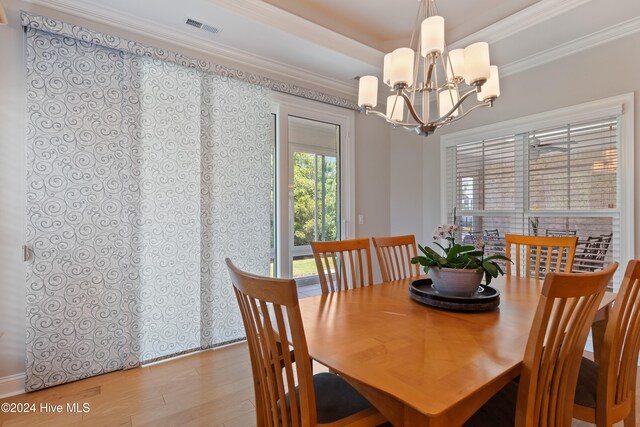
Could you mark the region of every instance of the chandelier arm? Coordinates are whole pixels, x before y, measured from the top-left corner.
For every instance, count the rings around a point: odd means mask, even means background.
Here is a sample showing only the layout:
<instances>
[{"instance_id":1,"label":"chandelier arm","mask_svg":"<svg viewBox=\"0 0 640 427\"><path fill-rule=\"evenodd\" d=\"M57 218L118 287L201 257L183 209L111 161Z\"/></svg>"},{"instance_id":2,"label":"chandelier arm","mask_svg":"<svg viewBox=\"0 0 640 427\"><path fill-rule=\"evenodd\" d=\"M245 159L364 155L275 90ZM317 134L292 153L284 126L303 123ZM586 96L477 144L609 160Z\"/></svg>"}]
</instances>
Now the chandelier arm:
<instances>
[{"instance_id":1,"label":"chandelier arm","mask_svg":"<svg viewBox=\"0 0 640 427\"><path fill-rule=\"evenodd\" d=\"M438 119L437 122L443 123L447 121L447 120L460 106L465 100L473 94L477 93L477 90L475 88L470 90L461 96L460 98L447 113ZM469 110L466 112L473 110L473 108ZM465 113L462 117L464 117Z\"/></svg>"},{"instance_id":2,"label":"chandelier arm","mask_svg":"<svg viewBox=\"0 0 640 427\"><path fill-rule=\"evenodd\" d=\"M387 122L394 125L395 126L401 126L405 128L413 130L414 129L420 126L415 124L404 122L399 122L389 119L384 113L368 108L365 110L366 114L372 114L382 118Z\"/></svg>"},{"instance_id":3,"label":"chandelier arm","mask_svg":"<svg viewBox=\"0 0 640 427\"><path fill-rule=\"evenodd\" d=\"M425 81L425 89L426 89L430 90L432 85L431 82L433 78L433 74L435 62L432 62L435 60L430 57L428 60L428 69Z\"/></svg>"},{"instance_id":4,"label":"chandelier arm","mask_svg":"<svg viewBox=\"0 0 640 427\"><path fill-rule=\"evenodd\" d=\"M416 58L414 62L414 66L413 75L414 75L413 82L413 89L410 91L411 95L411 101L412 105L415 101L415 99L416 93L418 89L418 73L420 65L420 55L416 55ZM417 46L416 51L419 52L421 48L421 40L419 39L417 43Z\"/></svg>"},{"instance_id":5,"label":"chandelier arm","mask_svg":"<svg viewBox=\"0 0 640 427\"><path fill-rule=\"evenodd\" d=\"M446 81L441 85L436 88L437 92L438 91L445 89L454 89L455 87L455 85L453 83Z\"/></svg>"},{"instance_id":6,"label":"chandelier arm","mask_svg":"<svg viewBox=\"0 0 640 427\"><path fill-rule=\"evenodd\" d=\"M411 115L421 126L425 125L425 123L418 115L414 107L405 93L401 93L400 95L404 100Z\"/></svg>"},{"instance_id":7,"label":"chandelier arm","mask_svg":"<svg viewBox=\"0 0 640 427\"><path fill-rule=\"evenodd\" d=\"M443 52L439 57L444 71L444 76L443 83L439 86L437 86L436 90L439 91L443 89L454 89L454 87L457 91L460 87L456 83L452 77L451 82L448 77L448 68L454 69L450 65L450 60L447 46L445 44Z\"/></svg>"},{"instance_id":8,"label":"chandelier arm","mask_svg":"<svg viewBox=\"0 0 640 427\"><path fill-rule=\"evenodd\" d=\"M472 111L479 108L484 107L490 107L491 103L487 102L483 102L478 104L477 104L465 111L463 114L456 117L450 120L447 120L446 118L435 123L434 122L435 126L439 127L445 124L453 123L463 118L467 115Z\"/></svg>"},{"instance_id":9,"label":"chandelier arm","mask_svg":"<svg viewBox=\"0 0 640 427\"><path fill-rule=\"evenodd\" d=\"M372 114L382 118L386 121L390 123L394 123L383 113L369 108L366 109L366 114Z\"/></svg>"}]
</instances>

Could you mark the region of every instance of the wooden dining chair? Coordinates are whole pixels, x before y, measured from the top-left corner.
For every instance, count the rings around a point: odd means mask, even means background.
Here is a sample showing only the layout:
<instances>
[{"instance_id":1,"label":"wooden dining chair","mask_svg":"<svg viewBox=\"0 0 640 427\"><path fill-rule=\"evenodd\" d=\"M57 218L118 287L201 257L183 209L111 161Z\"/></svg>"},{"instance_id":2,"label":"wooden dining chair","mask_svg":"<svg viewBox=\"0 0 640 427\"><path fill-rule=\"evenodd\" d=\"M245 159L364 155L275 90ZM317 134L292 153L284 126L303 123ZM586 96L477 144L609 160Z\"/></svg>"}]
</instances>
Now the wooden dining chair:
<instances>
[{"instance_id":1,"label":"wooden dining chair","mask_svg":"<svg viewBox=\"0 0 640 427\"><path fill-rule=\"evenodd\" d=\"M382 278L384 282L418 276L420 275L419 264L411 264L411 259L417 256L417 247L414 235L402 235L404 236L382 237L376 237L372 238L373 243L379 264Z\"/></svg>"},{"instance_id":2,"label":"wooden dining chair","mask_svg":"<svg viewBox=\"0 0 640 427\"><path fill-rule=\"evenodd\" d=\"M318 425L329 425L333 427L352 426L376 426L386 422L385 418L361 395L340 376L326 372L313 375L310 363L294 363L288 351L279 352L278 342L291 343L295 360L310 361L298 300L296 282L292 279L278 279L256 276L240 271L227 257L226 262L245 326L253 374L256 404L257 426L272 427L285 425L311 427Z\"/></svg>"},{"instance_id":3,"label":"wooden dining chair","mask_svg":"<svg viewBox=\"0 0 640 427\"><path fill-rule=\"evenodd\" d=\"M623 420L626 427L636 426L636 381L640 340L640 260L633 260L628 263L625 275L607 323L600 355L599 364L583 357L575 396L574 417L601 426L609 426Z\"/></svg>"},{"instance_id":4,"label":"wooden dining chair","mask_svg":"<svg viewBox=\"0 0 640 427\"><path fill-rule=\"evenodd\" d=\"M311 242L312 249L316 264L323 294L371 285L373 281L369 238L358 239L324 242Z\"/></svg>"},{"instance_id":5,"label":"wooden dining chair","mask_svg":"<svg viewBox=\"0 0 640 427\"><path fill-rule=\"evenodd\" d=\"M505 236L506 250L506 255L515 265L515 275L519 277L523 275L541 278L545 274L552 271L561 272L571 272L575 255L578 237L561 237L531 236L508 234ZM506 262L506 274L512 275L512 263ZM534 264L532 272L532 260ZM516 251L512 250L513 245Z\"/></svg>"},{"instance_id":6,"label":"wooden dining chair","mask_svg":"<svg viewBox=\"0 0 640 427\"><path fill-rule=\"evenodd\" d=\"M589 330L608 285L619 264L614 263L603 270L590 273L550 273L546 275L525 350L519 383L512 382L502 389L476 412L464 425L468 426L568 427L572 424L573 404L582 354Z\"/></svg>"}]
</instances>

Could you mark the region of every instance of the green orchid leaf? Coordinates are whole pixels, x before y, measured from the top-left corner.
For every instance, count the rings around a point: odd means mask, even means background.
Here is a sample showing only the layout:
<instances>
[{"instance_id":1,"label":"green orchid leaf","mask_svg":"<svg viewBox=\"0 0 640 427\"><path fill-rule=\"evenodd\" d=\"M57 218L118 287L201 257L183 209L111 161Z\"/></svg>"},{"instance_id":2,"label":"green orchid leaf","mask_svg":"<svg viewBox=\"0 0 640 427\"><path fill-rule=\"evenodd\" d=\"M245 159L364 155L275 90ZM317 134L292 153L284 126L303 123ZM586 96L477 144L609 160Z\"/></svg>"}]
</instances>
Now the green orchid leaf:
<instances>
[{"instance_id":1,"label":"green orchid leaf","mask_svg":"<svg viewBox=\"0 0 640 427\"><path fill-rule=\"evenodd\" d=\"M413 264L417 264L426 265L432 261L428 258L423 256L416 256L411 259L411 263Z\"/></svg>"},{"instance_id":2,"label":"green orchid leaf","mask_svg":"<svg viewBox=\"0 0 640 427\"><path fill-rule=\"evenodd\" d=\"M509 262L513 262L510 259L505 256L497 254L493 255L492 255L486 258L485 257L485 261L489 261L498 259L499 260L504 260Z\"/></svg>"},{"instance_id":3,"label":"green orchid leaf","mask_svg":"<svg viewBox=\"0 0 640 427\"><path fill-rule=\"evenodd\" d=\"M485 261L482 264L483 267L488 274L493 277L497 277L498 276L498 272L497 265L494 263Z\"/></svg>"},{"instance_id":4,"label":"green orchid leaf","mask_svg":"<svg viewBox=\"0 0 640 427\"><path fill-rule=\"evenodd\" d=\"M424 250L425 255L435 260L442 257L436 251L429 247L425 247Z\"/></svg>"},{"instance_id":5,"label":"green orchid leaf","mask_svg":"<svg viewBox=\"0 0 640 427\"><path fill-rule=\"evenodd\" d=\"M492 277L489 272L485 269L485 281L486 285L489 285L491 283Z\"/></svg>"},{"instance_id":6,"label":"green orchid leaf","mask_svg":"<svg viewBox=\"0 0 640 427\"><path fill-rule=\"evenodd\" d=\"M425 254L425 255L429 253L425 250L425 247L424 247L419 244L418 245L419 250Z\"/></svg>"},{"instance_id":7,"label":"green orchid leaf","mask_svg":"<svg viewBox=\"0 0 640 427\"><path fill-rule=\"evenodd\" d=\"M449 250L449 249L446 248L441 245L437 242L434 242L435 245L442 249L445 253L446 254L448 254Z\"/></svg>"},{"instance_id":8,"label":"green orchid leaf","mask_svg":"<svg viewBox=\"0 0 640 427\"><path fill-rule=\"evenodd\" d=\"M459 254L470 251L474 249L476 249L472 246L467 246L455 245L447 252L447 257L449 260L453 259L459 255Z\"/></svg>"},{"instance_id":9,"label":"green orchid leaf","mask_svg":"<svg viewBox=\"0 0 640 427\"><path fill-rule=\"evenodd\" d=\"M466 252L465 255L476 257L479 257L483 255L483 251L479 250L473 250L475 251Z\"/></svg>"}]
</instances>

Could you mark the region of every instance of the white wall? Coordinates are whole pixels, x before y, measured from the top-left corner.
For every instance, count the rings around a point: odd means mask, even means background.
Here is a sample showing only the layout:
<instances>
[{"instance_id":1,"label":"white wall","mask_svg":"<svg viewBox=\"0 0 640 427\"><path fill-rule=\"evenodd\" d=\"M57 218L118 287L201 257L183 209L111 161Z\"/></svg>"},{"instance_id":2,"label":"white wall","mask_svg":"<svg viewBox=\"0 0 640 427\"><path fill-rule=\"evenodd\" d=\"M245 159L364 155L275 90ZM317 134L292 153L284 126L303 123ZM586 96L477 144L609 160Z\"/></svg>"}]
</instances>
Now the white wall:
<instances>
[{"instance_id":1,"label":"white wall","mask_svg":"<svg viewBox=\"0 0 640 427\"><path fill-rule=\"evenodd\" d=\"M412 132L399 128L391 129L389 149L390 167L390 235L397 235L414 234L417 240L421 241L423 233L423 205L422 201L423 173L423 149L428 141Z\"/></svg>"},{"instance_id":2,"label":"white wall","mask_svg":"<svg viewBox=\"0 0 640 427\"><path fill-rule=\"evenodd\" d=\"M419 240L424 244L432 242L432 232L438 224L444 222L441 217L440 204L441 191L440 186L440 172L441 168L440 159L440 146L438 137L431 140L429 136L423 144L423 155L422 159L423 163L422 169L423 185L422 197L423 209L423 237Z\"/></svg>"},{"instance_id":3,"label":"white wall","mask_svg":"<svg viewBox=\"0 0 640 427\"><path fill-rule=\"evenodd\" d=\"M22 261L21 247L25 239L26 209L26 153L25 149L26 91L24 79L23 36L19 15L20 10L31 11L145 43L178 51L193 57L208 59L221 64L272 77L263 70L255 70L246 65L230 63L224 58L211 57L202 52L189 50L104 25L43 8L21 0L4 0L10 24L0 28L0 143L1 147L0 166L0 270L0 364L0 395L14 391L21 380L20 375L25 371L25 265ZM356 184L356 213L365 214L365 223L356 227L356 235L364 237L379 235L389 235L389 127L382 121L358 114L355 121L356 151L355 180ZM374 270L379 280L378 266L374 264ZM304 82L290 82L308 87ZM323 89L311 86L312 89Z\"/></svg>"},{"instance_id":4,"label":"white wall","mask_svg":"<svg viewBox=\"0 0 640 427\"><path fill-rule=\"evenodd\" d=\"M586 51L501 79L501 95L494 108L478 110L460 122L437 133L438 137L447 133L512 119L632 92L635 94L635 229L635 258L640 254L639 222L640 216L640 199L638 195L640 191L640 127L640 57L637 53L640 45L640 32L632 35ZM439 183L440 179L438 172L431 173L425 166L425 183Z\"/></svg>"},{"instance_id":5,"label":"white wall","mask_svg":"<svg viewBox=\"0 0 640 427\"><path fill-rule=\"evenodd\" d=\"M356 223L358 223L358 215L364 215L363 224L356 224L356 237L390 236L390 178L391 174L389 158L389 136L390 128L385 121L373 116L367 116L363 114L356 114L355 125L356 144L355 151L355 158L356 176L355 183ZM381 281L378 263L374 254L372 252L372 261L375 281Z\"/></svg>"},{"instance_id":6,"label":"white wall","mask_svg":"<svg viewBox=\"0 0 640 427\"><path fill-rule=\"evenodd\" d=\"M24 76L23 45L23 35L17 14L17 2L7 1L5 7L11 26L0 27L0 144L1 148L0 163L0 333L0 379L12 375L24 372L25 346L25 265L22 261L21 247L25 240L26 208L26 161L25 138L26 102ZM0 381L0 395L5 393L4 387L12 387Z\"/></svg>"}]
</instances>

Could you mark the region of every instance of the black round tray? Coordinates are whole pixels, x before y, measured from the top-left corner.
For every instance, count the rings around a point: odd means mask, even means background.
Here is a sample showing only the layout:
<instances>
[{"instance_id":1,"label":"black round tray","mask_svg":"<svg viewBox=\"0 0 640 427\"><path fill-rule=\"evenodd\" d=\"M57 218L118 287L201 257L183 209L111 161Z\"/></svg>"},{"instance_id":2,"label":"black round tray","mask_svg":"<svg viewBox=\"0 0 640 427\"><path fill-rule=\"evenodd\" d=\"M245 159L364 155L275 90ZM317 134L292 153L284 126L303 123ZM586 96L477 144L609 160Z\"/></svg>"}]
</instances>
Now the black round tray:
<instances>
[{"instance_id":1,"label":"black round tray","mask_svg":"<svg viewBox=\"0 0 640 427\"><path fill-rule=\"evenodd\" d=\"M422 279L412 282L409 289L411 298L416 301L423 304L442 309L455 311L474 312L488 311L497 308L500 302L500 293L497 289L482 285L476 294L471 297L460 297L441 295L432 285L431 279Z\"/></svg>"}]
</instances>

